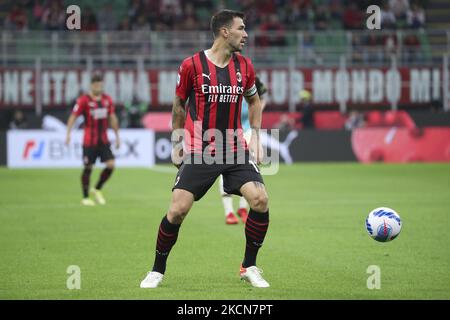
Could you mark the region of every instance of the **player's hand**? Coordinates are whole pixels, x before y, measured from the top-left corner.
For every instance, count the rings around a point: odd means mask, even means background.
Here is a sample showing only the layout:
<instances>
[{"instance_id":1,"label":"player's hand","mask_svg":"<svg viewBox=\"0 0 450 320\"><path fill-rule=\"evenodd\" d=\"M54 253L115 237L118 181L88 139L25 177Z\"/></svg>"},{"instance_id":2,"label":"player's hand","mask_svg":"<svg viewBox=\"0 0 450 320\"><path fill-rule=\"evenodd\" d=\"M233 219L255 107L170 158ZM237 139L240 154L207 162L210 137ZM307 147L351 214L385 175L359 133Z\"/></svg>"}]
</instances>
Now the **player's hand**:
<instances>
[{"instance_id":1,"label":"player's hand","mask_svg":"<svg viewBox=\"0 0 450 320\"><path fill-rule=\"evenodd\" d=\"M70 135L66 135L65 144L66 145L68 146L70 143L71 138Z\"/></svg>"},{"instance_id":2,"label":"player's hand","mask_svg":"<svg viewBox=\"0 0 450 320\"><path fill-rule=\"evenodd\" d=\"M120 149L121 143L121 141L119 137L117 135L116 139L115 144L116 149Z\"/></svg>"},{"instance_id":3,"label":"player's hand","mask_svg":"<svg viewBox=\"0 0 450 320\"><path fill-rule=\"evenodd\" d=\"M252 156L257 165L261 164L264 156L264 152L260 139L256 134L252 134L250 141L249 147L250 155Z\"/></svg>"}]
</instances>

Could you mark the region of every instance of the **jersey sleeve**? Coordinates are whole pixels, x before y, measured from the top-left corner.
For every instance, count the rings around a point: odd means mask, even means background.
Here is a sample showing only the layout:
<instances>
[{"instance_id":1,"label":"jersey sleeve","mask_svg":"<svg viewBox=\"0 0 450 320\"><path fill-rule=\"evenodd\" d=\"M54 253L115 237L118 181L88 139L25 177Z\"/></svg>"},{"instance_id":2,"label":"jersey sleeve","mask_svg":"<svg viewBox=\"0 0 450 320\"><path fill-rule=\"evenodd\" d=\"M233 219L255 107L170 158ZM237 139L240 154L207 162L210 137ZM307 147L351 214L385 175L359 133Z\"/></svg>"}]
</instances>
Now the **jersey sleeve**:
<instances>
[{"instance_id":1,"label":"jersey sleeve","mask_svg":"<svg viewBox=\"0 0 450 320\"><path fill-rule=\"evenodd\" d=\"M76 101L76 102L72 110L72 114L78 116L82 114L85 108L86 104L85 98L84 100L83 97L79 97Z\"/></svg>"},{"instance_id":2,"label":"jersey sleeve","mask_svg":"<svg viewBox=\"0 0 450 320\"><path fill-rule=\"evenodd\" d=\"M248 97L252 96L257 93L257 89L255 83L255 72L254 67L251 61L248 58L247 63L247 81L246 85L244 89L244 96Z\"/></svg>"},{"instance_id":3,"label":"jersey sleeve","mask_svg":"<svg viewBox=\"0 0 450 320\"><path fill-rule=\"evenodd\" d=\"M176 89L176 95L180 98L185 101L189 96L192 89L193 79L192 64L191 66L190 59L185 59L181 65L178 70Z\"/></svg>"}]
</instances>

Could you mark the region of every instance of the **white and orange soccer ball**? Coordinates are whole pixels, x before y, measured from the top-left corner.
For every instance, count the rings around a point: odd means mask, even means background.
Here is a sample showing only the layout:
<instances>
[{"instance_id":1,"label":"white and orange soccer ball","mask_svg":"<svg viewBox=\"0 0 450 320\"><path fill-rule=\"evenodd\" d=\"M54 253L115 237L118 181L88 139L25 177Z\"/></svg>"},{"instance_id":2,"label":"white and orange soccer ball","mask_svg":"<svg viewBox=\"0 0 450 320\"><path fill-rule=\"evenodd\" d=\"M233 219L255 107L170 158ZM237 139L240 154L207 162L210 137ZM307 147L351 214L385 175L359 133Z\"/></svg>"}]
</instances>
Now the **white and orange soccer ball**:
<instances>
[{"instance_id":1,"label":"white and orange soccer ball","mask_svg":"<svg viewBox=\"0 0 450 320\"><path fill-rule=\"evenodd\" d=\"M370 236L377 241L382 242L387 242L392 240L396 238L399 234L401 230L402 226L402 222L400 217L396 211L390 208L384 207L380 207L371 211L368 216L366 220L366 229Z\"/></svg>"}]
</instances>

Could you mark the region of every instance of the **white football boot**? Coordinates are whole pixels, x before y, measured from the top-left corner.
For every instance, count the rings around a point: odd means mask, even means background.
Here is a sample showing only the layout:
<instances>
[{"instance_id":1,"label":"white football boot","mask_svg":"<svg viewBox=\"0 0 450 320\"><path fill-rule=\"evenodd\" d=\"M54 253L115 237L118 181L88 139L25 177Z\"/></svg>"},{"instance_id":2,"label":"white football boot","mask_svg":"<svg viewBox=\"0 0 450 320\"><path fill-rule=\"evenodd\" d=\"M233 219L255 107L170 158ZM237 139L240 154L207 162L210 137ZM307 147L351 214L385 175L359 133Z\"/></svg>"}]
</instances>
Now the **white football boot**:
<instances>
[{"instance_id":1,"label":"white football boot","mask_svg":"<svg viewBox=\"0 0 450 320\"><path fill-rule=\"evenodd\" d=\"M101 191L94 188L92 188L91 191L91 193L95 198L98 204L103 205L107 204L106 203L106 200L105 200Z\"/></svg>"},{"instance_id":2,"label":"white football boot","mask_svg":"<svg viewBox=\"0 0 450 320\"><path fill-rule=\"evenodd\" d=\"M158 272L150 271L152 272L148 272L147 276L145 278L140 284L140 288L156 288L162 282L163 278L164 275Z\"/></svg>"},{"instance_id":3,"label":"white football boot","mask_svg":"<svg viewBox=\"0 0 450 320\"><path fill-rule=\"evenodd\" d=\"M270 287L269 283L265 280L263 278L261 275L263 271L255 266L252 266L245 268L241 266L240 269L240 274L241 280L244 280L250 282L250 283L253 287L264 288Z\"/></svg>"},{"instance_id":4,"label":"white football boot","mask_svg":"<svg viewBox=\"0 0 450 320\"><path fill-rule=\"evenodd\" d=\"M81 200L81 204L85 206L95 206L95 203L92 199L88 198L84 198Z\"/></svg>"}]
</instances>

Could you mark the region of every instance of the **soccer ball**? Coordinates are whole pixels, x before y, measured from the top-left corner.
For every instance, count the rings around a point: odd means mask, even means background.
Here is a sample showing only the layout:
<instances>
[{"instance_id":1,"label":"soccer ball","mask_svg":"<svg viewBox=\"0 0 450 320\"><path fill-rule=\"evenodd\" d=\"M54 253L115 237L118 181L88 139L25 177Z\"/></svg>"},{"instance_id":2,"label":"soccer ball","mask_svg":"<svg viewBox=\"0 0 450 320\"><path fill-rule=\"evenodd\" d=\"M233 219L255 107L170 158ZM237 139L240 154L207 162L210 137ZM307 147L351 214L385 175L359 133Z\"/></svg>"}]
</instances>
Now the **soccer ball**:
<instances>
[{"instance_id":1,"label":"soccer ball","mask_svg":"<svg viewBox=\"0 0 450 320\"><path fill-rule=\"evenodd\" d=\"M371 211L368 216L366 220L366 229L370 236L377 241L382 242L387 242L392 240L396 238L399 234L401 230L402 223L400 217L397 212L390 208L384 207L380 207Z\"/></svg>"}]
</instances>

